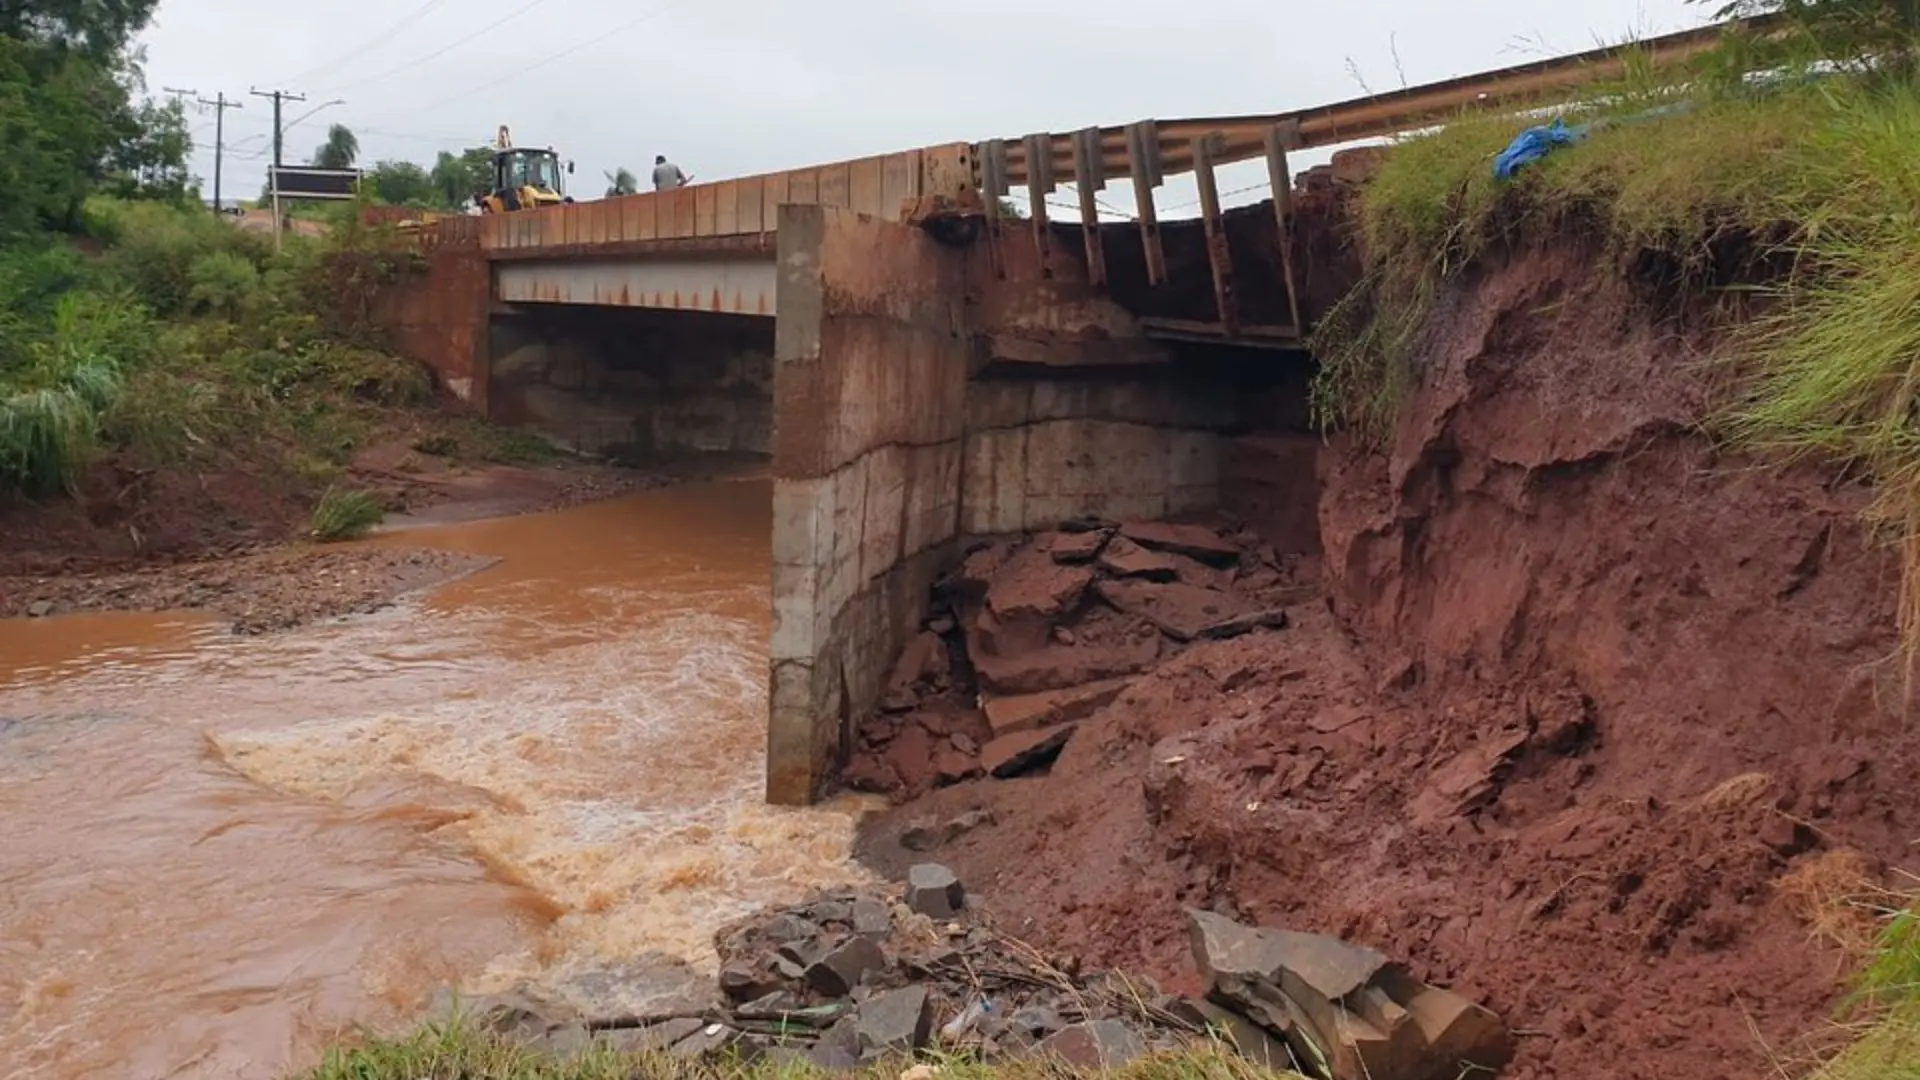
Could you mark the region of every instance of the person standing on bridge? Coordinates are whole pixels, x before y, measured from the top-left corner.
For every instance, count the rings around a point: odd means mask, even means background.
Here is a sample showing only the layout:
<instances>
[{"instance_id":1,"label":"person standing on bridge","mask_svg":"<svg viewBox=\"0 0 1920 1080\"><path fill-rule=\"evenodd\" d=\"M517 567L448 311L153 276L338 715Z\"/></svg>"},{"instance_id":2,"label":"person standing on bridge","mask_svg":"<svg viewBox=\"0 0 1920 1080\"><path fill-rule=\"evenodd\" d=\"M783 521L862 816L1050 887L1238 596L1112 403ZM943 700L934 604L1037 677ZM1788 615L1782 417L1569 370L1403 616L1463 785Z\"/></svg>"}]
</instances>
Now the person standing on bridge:
<instances>
[{"instance_id":1,"label":"person standing on bridge","mask_svg":"<svg viewBox=\"0 0 1920 1080\"><path fill-rule=\"evenodd\" d=\"M684 186L690 182L691 177L684 173L677 165L670 163L664 155L657 155L652 175L655 191L672 189Z\"/></svg>"}]
</instances>

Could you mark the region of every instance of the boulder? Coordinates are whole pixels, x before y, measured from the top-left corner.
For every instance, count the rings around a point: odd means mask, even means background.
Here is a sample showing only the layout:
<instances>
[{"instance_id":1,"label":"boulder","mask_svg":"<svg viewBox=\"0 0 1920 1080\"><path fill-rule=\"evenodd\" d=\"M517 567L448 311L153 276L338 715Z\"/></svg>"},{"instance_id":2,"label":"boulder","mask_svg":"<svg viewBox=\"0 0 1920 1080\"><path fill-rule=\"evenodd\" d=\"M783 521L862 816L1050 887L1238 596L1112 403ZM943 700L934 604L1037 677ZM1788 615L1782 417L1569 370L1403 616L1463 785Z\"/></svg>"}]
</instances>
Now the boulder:
<instances>
[{"instance_id":1,"label":"boulder","mask_svg":"<svg viewBox=\"0 0 1920 1080\"><path fill-rule=\"evenodd\" d=\"M741 960L730 963L721 969L718 978L719 988L727 998L735 1002L750 1002L777 991L780 987L779 979L751 963Z\"/></svg>"},{"instance_id":2,"label":"boulder","mask_svg":"<svg viewBox=\"0 0 1920 1080\"><path fill-rule=\"evenodd\" d=\"M1109 1019L1072 1025L1042 1040L1038 1049L1042 1055L1077 1069L1088 1070L1115 1070L1144 1055L1148 1049L1141 1036L1123 1021Z\"/></svg>"},{"instance_id":3,"label":"boulder","mask_svg":"<svg viewBox=\"0 0 1920 1080\"><path fill-rule=\"evenodd\" d=\"M964 887L952 870L942 865L928 863L913 866L909 869L905 900L908 908L918 914L937 920L952 920L964 906Z\"/></svg>"},{"instance_id":4,"label":"boulder","mask_svg":"<svg viewBox=\"0 0 1920 1080\"><path fill-rule=\"evenodd\" d=\"M1017 732L994 740L983 749L981 763L986 772L996 779L1010 779L1052 765L1077 728L1070 724L1042 730Z\"/></svg>"},{"instance_id":5,"label":"boulder","mask_svg":"<svg viewBox=\"0 0 1920 1080\"><path fill-rule=\"evenodd\" d=\"M871 971L884 970L889 962L885 953L871 938L856 935L839 943L806 970L806 979L809 985L820 993L835 997L847 996L860 983L862 976Z\"/></svg>"},{"instance_id":6,"label":"boulder","mask_svg":"<svg viewBox=\"0 0 1920 1080\"><path fill-rule=\"evenodd\" d=\"M923 852L934 850L981 826L994 824L994 814L989 810L977 809L936 824L916 824L903 830L900 839L901 845L910 851Z\"/></svg>"},{"instance_id":7,"label":"boulder","mask_svg":"<svg viewBox=\"0 0 1920 1080\"><path fill-rule=\"evenodd\" d=\"M919 1049L927 1043L931 1031L932 1011L927 988L921 984L878 994L860 1006L855 1024L862 1055L908 1052Z\"/></svg>"},{"instance_id":8,"label":"boulder","mask_svg":"<svg viewBox=\"0 0 1920 1080\"><path fill-rule=\"evenodd\" d=\"M890 933L892 924L891 913L887 905L873 898L862 898L854 902L850 915L851 926L856 934L883 939Z\"/></svg>"},{"instance_id":9,"label":"boulder","mask_svg":"<svg viewBox=\"0 0 1920 1080\"><path fill-rule=\"evenodd\" d=\"M1467 1072L1495 1072L1512 1058L1512 1042L1504 1025L1489 1011L1449 991L1427 986L1374 950L1320 935L1251 928L1209 912L1189 911L1190 946L1212 1002L1233 1009L1286 1040L1305 1069L1316 1074L1322 1061L1333 1080L1450 1080Z\"/></svg>"}]
</instances>

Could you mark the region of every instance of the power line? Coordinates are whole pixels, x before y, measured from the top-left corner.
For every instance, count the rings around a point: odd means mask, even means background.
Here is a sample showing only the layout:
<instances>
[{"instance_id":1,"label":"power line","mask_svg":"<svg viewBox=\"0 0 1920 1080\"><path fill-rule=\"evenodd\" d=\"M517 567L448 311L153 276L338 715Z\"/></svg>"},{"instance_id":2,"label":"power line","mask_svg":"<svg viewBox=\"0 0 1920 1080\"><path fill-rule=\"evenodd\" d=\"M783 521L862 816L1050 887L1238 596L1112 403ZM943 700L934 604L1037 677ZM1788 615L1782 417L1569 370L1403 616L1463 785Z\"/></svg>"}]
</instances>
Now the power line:
<instances>
[{"instance_id":1,"label":"power line","mask_svg":"<svg viewBox=\"0 0 1920 1080\"><path fill-rule=\"evenodd\" d=\"M529 0L529 2L494 21L423 56L373 75L356 79L327 88L321 92L337 92L341 90L356 88L406 72L447 54L457 48L480 37L547 2L547 0Z\"/></svg>"},{"instance_id":2,"label":"power line","mask_svg":"<svg viewBox=\"0 0 1920 1080\"><path fill-rule=\"evenodd\" d=\"M498 86L531 73L591 46L686 4L692 0L675 0L647 12L627 22L531 64L518 66L501 77L432 102L419 108L430 109Z\"/></svg>"},{"instance_id":3,"label":"power line","mask_svg":"<svg viewBox=\"0 0 1920 1080\"><path fill-rule=\"evenodd\" d=\"M282 80L286 83L294 83L338 65L362 53L376 49L382 44L389 42L397 32L411 25L443 4L446 0L426 0L411 12L364 44L348 51L324 63L313 67Z\"/></svg>"}]
</instances>

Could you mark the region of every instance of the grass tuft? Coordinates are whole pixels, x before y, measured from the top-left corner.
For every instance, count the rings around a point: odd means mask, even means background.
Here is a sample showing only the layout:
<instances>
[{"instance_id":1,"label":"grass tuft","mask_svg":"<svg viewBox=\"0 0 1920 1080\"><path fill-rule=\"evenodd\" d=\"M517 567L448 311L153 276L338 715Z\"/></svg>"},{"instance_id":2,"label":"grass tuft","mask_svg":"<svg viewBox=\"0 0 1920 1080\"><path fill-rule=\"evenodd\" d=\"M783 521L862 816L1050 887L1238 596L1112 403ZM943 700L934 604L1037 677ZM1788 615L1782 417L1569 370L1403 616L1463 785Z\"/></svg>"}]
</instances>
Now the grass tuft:
<instances>
[{"instance_id":1,"label":"grass tuft","mask_svg":"<svg viewBox=\"0 0 1920 1080\"><path fill-rule=\"evenodd\" d=\"M314 539L323 542L334 542L355 539L365 536L384 519L384 507L378 495L364 491L329 488L322 496L313 513L311 534Z\"/></svg>"}]
</instances>

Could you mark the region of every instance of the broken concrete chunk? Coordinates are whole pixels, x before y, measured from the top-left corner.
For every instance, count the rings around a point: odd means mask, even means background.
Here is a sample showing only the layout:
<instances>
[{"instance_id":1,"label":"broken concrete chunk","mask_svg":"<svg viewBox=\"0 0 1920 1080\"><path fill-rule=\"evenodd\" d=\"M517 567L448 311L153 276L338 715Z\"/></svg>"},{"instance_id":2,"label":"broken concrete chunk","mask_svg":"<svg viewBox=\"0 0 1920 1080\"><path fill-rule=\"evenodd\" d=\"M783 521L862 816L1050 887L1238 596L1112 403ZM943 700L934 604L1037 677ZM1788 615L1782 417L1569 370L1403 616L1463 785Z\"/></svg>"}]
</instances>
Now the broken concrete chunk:
<instances>
[{"instance_id":1,"label":"broken concrete chunk","mask_svg":"<svg viewBox=\"0 0 1920 1080\"><path fill-rule=\"evenodd\" d=\"M1017 732L994 740L983 749L981 763L989 775L996 779L1011 779L1049 766L1056 760L1078 726L1069 724L1035 731Z\"/></svg>"},{"instance_id":2,"label":"broken concrete chunk","mask_svg":"<svg viewBox=\"0 0 1920 1080\"><path fill-rule=\"evenodd\" d=\"M1085 719L1115 700L1132 682L1131 677L1096 681L1065 689L1041 691L1037 693L987 698L981 706L996 736Z\"/></svg>"},{"instance_id":3,"label":"broken concrete chunk","mask_svg":"<svg viewBox=\"0 0 1920 1080\"><path fill-rule=\"evenodd\" d=\"M964 887L952 870L942 865L928 863L914 866L909 870L905 902L911 911L938 920L951 920L964 906Z\"/></svg>"},{"instance_id":4,"label":"broken concrete chunk","mask_svg":"<svg viewBox=\"0 0 1920 1080\"><path fill-rule=\"evenodd\" d=\"M1173 552L1216 564L1227 564L1236 561L1241 554L1238 548L1213 530L1199 525L1158 522L1136 522L1122 525L1120 531L1123 537L1147 548Z\"/></svg>"},{"instance_id":5,"label":"broken concrete chunk","mask_svg":"<svg viewBox=\"0 0 1920 1080\"><path fill-rule=\"evenodd\" d=\"M52 602L47 600L38 600L30 604L27 609L27 613L30 618L43 618L48 616L52 613L54 606Z\"/></svg>"},{"instance_id":6,"label":"broken concrete chunk","mask_svg":"<svg viewBox=\"0 0 1920 1080\"><path fill-rule=\"evenodd\" d=\"M925 1045L930 1035L932 1015L926 986L916 985L879 994L861 1005L855 1026L863 1056L876 1051L885 1053L917 1050Z\"/></svg>"},{"instance_id":7,"label":"broken concrete chunk","mask_svg":"<svg viewBox=\"0 0 1920 1080\"><path fill-rule=\"evenodd\" d=\"M782 913L770 919L759 929L760 936L768 942L783 944L817 938L823 929L813 921L791 913Z\"/></svg>"},{"instance_id":8,"label":"broken concrete chunk","mask_svg":"<svg viewBox=\"0 0 1920 1080\"><path fill-rule=\"evenodd\" d=\"M846 996L859 984L862 976L870 971L883 970L887 965L887 957L879 945L866 937L854 936L840 943L806 970L807 983L820 993L835 997Z\"/></svg>"},{"instance_id":9,"label":"broken concrete chunk","mask_svg":"<svg viewBox=\"0 0 1920 1080\"><path fill-rule=\"evenodd\" d=\"M1139 1034L1122 1021L1110 1019L1072 1025L1042 1041L1039 1047L1040 1053L1075 1068L1093 1070L1115 1070L1147 1053L1146 1044Z\"/></svg>"},{"instance_id":10,"label":"broken concrete chunk","mask_svg":"<svg viewBox=\"0 0 1920 1080\"><path fill-rule=\"evenodd\" d=\"M949 673L949 656L946 644L939 636L930 631L922 631L911 639L902 651L889 678L888 687L893 690L906 690L923 681L930 682Z\"/></svg>"}]
</instances>

